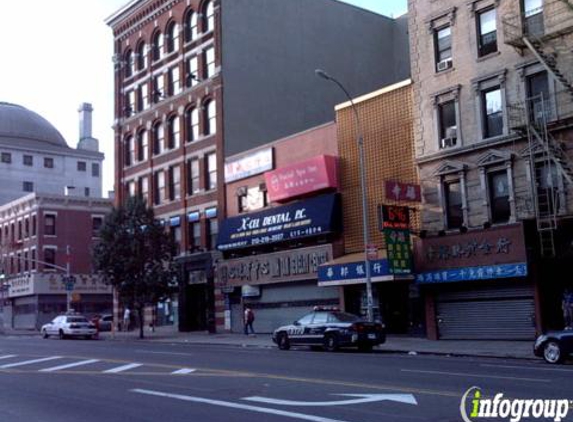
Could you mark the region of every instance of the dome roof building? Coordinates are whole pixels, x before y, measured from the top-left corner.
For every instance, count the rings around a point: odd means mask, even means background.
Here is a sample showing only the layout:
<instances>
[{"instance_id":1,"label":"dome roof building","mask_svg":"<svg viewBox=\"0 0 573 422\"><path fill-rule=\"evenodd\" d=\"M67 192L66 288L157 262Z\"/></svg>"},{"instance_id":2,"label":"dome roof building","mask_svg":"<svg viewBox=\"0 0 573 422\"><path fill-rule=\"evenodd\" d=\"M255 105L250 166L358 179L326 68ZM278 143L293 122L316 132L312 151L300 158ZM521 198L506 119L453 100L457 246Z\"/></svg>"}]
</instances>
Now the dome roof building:
<instances>
[{"instance_id":1,"label":"dome roof building","mask_svg":"<svg viewBox=\"0 0 573 422\"><path fill-rule=\"evenodd\" d=\"M70 147L60 132L47 120L35 112L20 105L0 101L0 205L11 201L32 192L51 194L63 194L73 186L72 196L102 197L102 179L101 170L104 157L98 150L98 143L96 139L91 138L91 106L84 104L80 108L80 122L89 122L89 128L82 123L80 137L77 148Z\"/></svg>"}]
</instances>

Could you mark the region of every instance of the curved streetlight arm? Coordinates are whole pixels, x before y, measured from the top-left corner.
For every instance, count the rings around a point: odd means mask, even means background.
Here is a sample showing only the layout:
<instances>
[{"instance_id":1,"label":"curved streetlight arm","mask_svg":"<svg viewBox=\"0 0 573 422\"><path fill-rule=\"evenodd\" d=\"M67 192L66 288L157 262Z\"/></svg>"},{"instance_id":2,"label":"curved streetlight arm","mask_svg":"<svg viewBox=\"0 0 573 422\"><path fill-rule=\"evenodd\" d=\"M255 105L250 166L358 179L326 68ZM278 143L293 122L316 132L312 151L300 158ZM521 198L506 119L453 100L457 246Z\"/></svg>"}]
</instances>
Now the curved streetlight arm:
<instances>
[{"instance_id":1,"label":"curved streetlight arm","mask_svg":"<svg viewBox=\"0 0 573 422\"><path fill-rule=\"evenodd\" d=\"M363 241L364 239L364 251L365 275L367 299L367 313L369 321L374 321L373 302L372 286L371 277L370 260L368 256L368 247L370 243L369 236L369 224L367 204L366 179L365 172L364 143L363 136L363 132L357 108L351 96L344 86L335 78L330 75L322 69L316 69L315 74L323 79L334 82L345 94L351 105L355 117L357 132L357 139L359 152L360 170L360 180L362 195Z\"/></svg>"}]
</instances>

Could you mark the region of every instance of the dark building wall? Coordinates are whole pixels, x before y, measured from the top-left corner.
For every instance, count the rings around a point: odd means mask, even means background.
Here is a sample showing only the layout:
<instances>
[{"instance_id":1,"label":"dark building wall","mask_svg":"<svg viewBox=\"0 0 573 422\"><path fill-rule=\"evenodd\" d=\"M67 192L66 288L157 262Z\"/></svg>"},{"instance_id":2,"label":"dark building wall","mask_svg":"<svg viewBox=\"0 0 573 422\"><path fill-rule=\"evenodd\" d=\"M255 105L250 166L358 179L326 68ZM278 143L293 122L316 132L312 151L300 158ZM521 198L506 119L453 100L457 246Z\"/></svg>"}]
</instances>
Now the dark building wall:
<instances>
[{"instance_id":1,"label":"dark building wall","mask_svg":"<svg viewBox=\"0 0 573 422\"><path fill-rule=\"evenodd\" d=\"M224 95L225 156L229 156L326 122L333 119L333 106L346 100L342 92L330 83L315 76L314 69L321 68L334 76L344 84L352 96L357 96L409 77L409 56L407 52L406 25L386 17L333 0L222 0L222 60ZM400 48L400 64L390 62Z\"/></svg>"}]
</instances>

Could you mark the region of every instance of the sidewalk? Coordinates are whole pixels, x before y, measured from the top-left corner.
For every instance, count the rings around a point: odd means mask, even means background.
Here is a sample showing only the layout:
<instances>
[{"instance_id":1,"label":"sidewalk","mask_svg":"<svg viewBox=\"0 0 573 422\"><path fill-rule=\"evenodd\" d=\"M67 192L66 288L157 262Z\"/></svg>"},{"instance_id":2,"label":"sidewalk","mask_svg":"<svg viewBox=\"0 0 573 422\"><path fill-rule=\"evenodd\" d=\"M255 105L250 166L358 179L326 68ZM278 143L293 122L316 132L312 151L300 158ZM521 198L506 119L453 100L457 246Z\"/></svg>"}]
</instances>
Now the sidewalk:
<instances>
[{"instance_id":1,"label":"sidewalk","mask_svg":"<svg viewBox=\"0 0 573 422\"><path fill-rule=\"evenodd\" d=\"M519 359L538 359L532 353L533 341L494 341L446 340L434 341L423 338L390 335L385 343L373 349L378 353L395 353L428 354L458 356L489 357ZM276 347L272 341L270 334L260 334L256 336L232 333L210 334L206 332L197 332L181 333L174 327L168 326L164 327L157 327L154 332L144 331L144 340L139 340L139 331L135 330L128 332L106 332L100 333L100 339L106 341L145 341L190 344L213 345L225 345L230 346L268 348ZM38 331L22 330L6 330L5 336L39 336Z\"/></svg>"}]
</instances>

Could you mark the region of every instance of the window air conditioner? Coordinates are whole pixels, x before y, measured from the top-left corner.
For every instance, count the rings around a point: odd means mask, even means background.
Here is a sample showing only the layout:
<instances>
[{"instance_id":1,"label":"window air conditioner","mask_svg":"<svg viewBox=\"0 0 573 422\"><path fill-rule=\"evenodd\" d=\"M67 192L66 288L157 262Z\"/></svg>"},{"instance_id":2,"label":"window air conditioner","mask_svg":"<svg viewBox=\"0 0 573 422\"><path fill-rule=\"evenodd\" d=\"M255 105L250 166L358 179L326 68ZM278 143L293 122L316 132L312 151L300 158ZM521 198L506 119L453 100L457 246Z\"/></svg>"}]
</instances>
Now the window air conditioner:
<instances>
[{"instance_id":1,"label":"window air conditioner","mask_svg":"<svg viewBox=\"0 0 573 422\"><path fill-rule=\"evenodd\" d=\"M437 67L437 71L443 71L448 69L452 67L453 65L452 59L450 58L438 62Z\"/></svg>"},{"instance_id":2,"label":"window air conditioner","mask_svg":"<svg viewBox=\"0 0 573 422\"><path fill-rule=\"evenodd\" d=\"M442 149L451 147L455 146L456 142L456 139L454 138L447 138L449 137L441 139L440 146Z\"/></svg>"}]
</instances>

